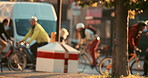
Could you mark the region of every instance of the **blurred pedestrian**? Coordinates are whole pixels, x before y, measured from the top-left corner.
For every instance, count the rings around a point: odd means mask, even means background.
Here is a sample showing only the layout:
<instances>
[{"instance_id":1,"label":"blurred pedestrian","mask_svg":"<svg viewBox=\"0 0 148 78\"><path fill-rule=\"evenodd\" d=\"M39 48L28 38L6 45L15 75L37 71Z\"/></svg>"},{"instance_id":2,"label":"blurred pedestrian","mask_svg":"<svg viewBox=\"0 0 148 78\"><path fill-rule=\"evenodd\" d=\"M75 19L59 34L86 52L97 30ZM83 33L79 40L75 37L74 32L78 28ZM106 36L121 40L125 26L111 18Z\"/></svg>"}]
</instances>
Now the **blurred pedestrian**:
<instances>
[{"instance_id":1,"label":"blurred pedestrian","mask_svg":"<svg viewBox=\"0 0 148 78\"><path fill-rule=\"evenodd\" d=\"M65 43L67 42L67 38L69 34L70 33L66 30L68 29L62 28L61 27L60 34L60 42Z\"/></svg>"}]
</instances>

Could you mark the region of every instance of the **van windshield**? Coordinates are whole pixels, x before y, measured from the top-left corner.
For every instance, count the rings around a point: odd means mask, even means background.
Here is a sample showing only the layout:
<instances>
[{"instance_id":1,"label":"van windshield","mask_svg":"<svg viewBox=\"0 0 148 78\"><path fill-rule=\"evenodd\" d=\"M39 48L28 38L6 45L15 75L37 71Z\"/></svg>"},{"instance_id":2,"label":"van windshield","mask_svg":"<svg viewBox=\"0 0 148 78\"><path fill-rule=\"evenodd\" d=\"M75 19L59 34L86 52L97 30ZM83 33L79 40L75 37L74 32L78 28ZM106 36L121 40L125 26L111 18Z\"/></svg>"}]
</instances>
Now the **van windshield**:
<instances>
[{"instance_id":1,"label":"van windshield","mask_svg":"<svg viewBox=\"0 0 148 78\"><path fill-rule=\"evenodd\" d=\"M28 32L31 26L30 23L29 19L16 19L15 21L17 33L18 35L25 36ZM49 36L51 32L56 32L56 21L44 20L38 20L38 23L42 25L45 30L48 34Z\"/></svg>"}]
</instances>

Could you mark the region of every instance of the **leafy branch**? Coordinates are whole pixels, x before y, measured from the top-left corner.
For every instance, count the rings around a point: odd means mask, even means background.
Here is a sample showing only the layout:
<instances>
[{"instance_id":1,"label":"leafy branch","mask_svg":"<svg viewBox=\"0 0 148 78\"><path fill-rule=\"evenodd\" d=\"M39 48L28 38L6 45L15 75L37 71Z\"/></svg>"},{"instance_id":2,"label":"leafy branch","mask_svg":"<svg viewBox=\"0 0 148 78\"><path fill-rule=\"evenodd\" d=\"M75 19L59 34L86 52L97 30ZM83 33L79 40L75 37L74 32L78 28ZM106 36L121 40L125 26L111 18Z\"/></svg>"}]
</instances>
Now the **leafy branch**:
<instances>
[{"instance_id":1,"label":"leafy branch","mask_svg":"<svg viewBox=\"0 0 148 78\"><path fill-rule=\"evenodd\" d=\"M148 0L127 0L126 2L125 0L124 6L127 6L128 8L128 14L129 18L134 19L135 17L135 15L142 13L143 13L143 12L148 6ZM73 0L76 2L76 6L87 7L96 7L100 5L104 6L108 8L114 8L115 0Z\"/></svg>"}]
</instances>

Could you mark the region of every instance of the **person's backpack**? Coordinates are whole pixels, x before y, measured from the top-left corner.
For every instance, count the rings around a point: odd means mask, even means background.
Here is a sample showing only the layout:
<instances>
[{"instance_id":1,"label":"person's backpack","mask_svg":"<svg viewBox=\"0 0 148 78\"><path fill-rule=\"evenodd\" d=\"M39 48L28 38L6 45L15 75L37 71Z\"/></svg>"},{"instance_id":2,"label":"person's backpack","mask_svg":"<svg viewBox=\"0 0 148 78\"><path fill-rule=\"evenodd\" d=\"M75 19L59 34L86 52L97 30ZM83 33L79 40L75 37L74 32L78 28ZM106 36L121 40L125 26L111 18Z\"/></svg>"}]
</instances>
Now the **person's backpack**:
<instances>
[{"instance_id":1,"label":"person's backpack","mask_svg":"<svg viewBox=\"0 0 148 78\"><path fill-rule=\"evenodd\" d=\"M93 31L94 34L97 34L96 28L95 28L91 26L86 26L86 28L92 31Z\"/></svg>"}]
</instances>

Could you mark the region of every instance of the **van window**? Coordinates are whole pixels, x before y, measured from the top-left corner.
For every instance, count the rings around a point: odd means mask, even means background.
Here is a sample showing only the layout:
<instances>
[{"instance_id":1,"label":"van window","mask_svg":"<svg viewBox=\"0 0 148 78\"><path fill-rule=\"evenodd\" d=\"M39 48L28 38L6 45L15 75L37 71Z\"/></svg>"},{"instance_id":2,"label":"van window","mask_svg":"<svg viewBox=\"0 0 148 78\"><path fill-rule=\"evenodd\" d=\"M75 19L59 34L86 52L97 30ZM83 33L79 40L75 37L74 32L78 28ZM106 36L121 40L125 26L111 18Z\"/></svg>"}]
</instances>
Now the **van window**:
<instances>
[{"instance_id":1,"label":"van window","mask_svg":"<svg viewBox=\"0 0 148 78\"><path fill-rule=\"evenodd\" d=\"M16 28L18 35L25 36L28 32L30 28L31 25L30 24L29 19L17 19L15 20L16 26ZM56 21L44 20L38 20L38 23L42 25L45 30L48 34L49 36L51 32L56 32Z\"/></svg>"},{"instance_id":2,"label":"van window","mask_svg":"<svg viewBox=\"0 0 148 78\"><path fill-rule=\"evenodd\" d=\"M38 23L42 25L45 30L48 34L49 36L51 32L56 32L56 21L43 20L39 20Z\"/></svg>"}]
</instances>

